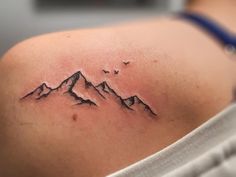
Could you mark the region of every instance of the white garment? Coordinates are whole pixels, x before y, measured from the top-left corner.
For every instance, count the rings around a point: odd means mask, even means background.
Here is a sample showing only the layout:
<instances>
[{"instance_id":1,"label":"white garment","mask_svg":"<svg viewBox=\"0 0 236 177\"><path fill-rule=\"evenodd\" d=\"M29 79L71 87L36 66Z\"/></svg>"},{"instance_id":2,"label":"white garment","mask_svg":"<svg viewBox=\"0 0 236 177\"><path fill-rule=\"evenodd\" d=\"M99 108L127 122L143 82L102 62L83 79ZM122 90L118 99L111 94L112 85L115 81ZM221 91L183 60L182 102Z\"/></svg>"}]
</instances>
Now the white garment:
<instances>
[{"instance_id":1,"label":"white garment","mask_svg":"<svg viewBox=\"0 0 236 177\"><path fill-rule=\"evenodd\" d=\"M168 177L229 177L236 177L236 104L232 104L227 108L193 131L175 143L166 148L161 151L119 171L108 176L109 177L157 177L161 176Z\"/></svg>"}]
</instances>

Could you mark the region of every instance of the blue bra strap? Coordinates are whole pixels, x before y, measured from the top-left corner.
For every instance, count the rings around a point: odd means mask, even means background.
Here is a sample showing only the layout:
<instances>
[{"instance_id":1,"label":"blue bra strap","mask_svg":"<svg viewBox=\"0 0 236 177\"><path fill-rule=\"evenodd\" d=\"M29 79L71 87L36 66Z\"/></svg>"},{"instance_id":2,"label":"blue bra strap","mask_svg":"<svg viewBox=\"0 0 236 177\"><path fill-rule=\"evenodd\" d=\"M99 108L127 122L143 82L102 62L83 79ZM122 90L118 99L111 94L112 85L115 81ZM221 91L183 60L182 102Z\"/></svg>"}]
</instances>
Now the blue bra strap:
<instances>
[{"instance_id":1,"label":"blue bra strap","mask_svg":"<svg viewBox=\"0 0 236 177\"><path fill-rule=\"evenodd\" d=\"M236 48L236 35L234 35L218 24L212 20L211 20L206 17L199 14L188 12L184 12L179 14L179 17L193 22L201 27L221 42L222 45L227 46L231 46L235 48Z\"/></svg>"}]
</instances>

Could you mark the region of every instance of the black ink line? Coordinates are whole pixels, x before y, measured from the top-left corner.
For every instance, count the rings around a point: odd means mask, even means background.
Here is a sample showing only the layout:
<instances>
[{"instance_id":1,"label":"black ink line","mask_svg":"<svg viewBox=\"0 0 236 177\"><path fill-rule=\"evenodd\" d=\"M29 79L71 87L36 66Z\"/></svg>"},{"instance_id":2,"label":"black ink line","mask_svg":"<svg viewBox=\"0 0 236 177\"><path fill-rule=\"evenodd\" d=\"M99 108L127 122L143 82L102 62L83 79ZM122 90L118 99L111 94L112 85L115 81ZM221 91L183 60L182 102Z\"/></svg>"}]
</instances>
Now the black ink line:
<instances>
[{"instance_id":1,"label":"black ink line","mask_svg":"<svg viewBox=\"0 0 236 177\"><path fill-rule=\"evenodd\" d=\"M137 101L137 104L142 104L143 105L145 110L150 111L150 113L156 116L158 115L149 107L151 106L149 106L136 95L125 99L123 100L126 102L130 102L130 104L126 103L129 105L127 106L133 106Z\"/></svg>"},{"instance_id":2,"label":"black ink line","mask_svg":"<svg viewBox=\"0 0 236 177\"><path fill-rule=\"evenodd\" d=\"M66 92L71 96L77 101L81 101L80 102L76 104L78 105L87 104L96 106L98 105L94 102L88 99L84 99L78 96L75 92L71 91Z\"/></svg>"},{"instance_id":3,"label":"black ink line","mask_svg":"<svg viewBox=\"0 0 236 177\"><path fill-rule=\"evenodd\" d=\"M77 101L80 101L79 105L80 104L85 104L94 105L98 106L97 105L94 101L87 99L83 99L83 98L78 96L73 90L74 87L77 82L80 78L81 77L84 79L85 83L85 88L87 89L91 87L104 99L106 99L105 98L95 86L85 78L85 77L80 71L78 72L77 72L68 78L61 82L61 83L58 87L54 88L49 87L46 83L44 83L38 87L33 91L21 98L21 100L26 98L34 94L38 91L39 91L37 95L40 96L35 100L40 100L40 99L48 97L53 91L58 91L63 85L69 83L67 82L71 81L71 83L68 87L67 91L64 93L68 93L71 96ZM43 94L44 89L48 89L48 92L41 95L42 92Z\"/></svg>"},{"instance_id":4,"label":"black ink line","mask_svg":"<svg viewBox=\"0 0 236 177\"><path fill-rule=\"evenodd\" d=\"M142 104L144 106L145 110L150 112L152 115L157 116L157 115L145 102L140 99L137 95L129 97L129 98L124 99L111 88L105 80L104 82L103 82L96 86L97 88L101 87L103 91L109 94L110 94L110 92L116 96L120 101L121 105L130 110L135 111L130 107L135 104L135 100L137 100L137 104ZM131 102L131 104L126 103L128 102ZM106 89L107 87L108 91Z\"/></svg>"},{"instance_id":5,"label":"black ink line","mask_svg":"<svg viewBox=\"0 0 236 177\"><path fill-rule=\"evenodd\" d=\"M44 88L44 87L50 90L51 90L53 89L49 87L45 84L47 83L44 83L42 84L34 90L23 97L20 99L22 100L32 95L39 90L38 96L39 95L43 92Z\"/></svg>"},{"instance_id":6,"label":"black ink line","mask_svg":"<svg viewBox=\"0 0 236 177\"><path fill-rule=\"evenodd\" d=\"M123 106L130 110L134 110L128 106L127 105L124 101L122 97L115 92L107 83L105 80L104 82L103 82L96 86L98 89L99 86L102 87L102 90L107 93L110 94L111 93L115 95L120 101L122 106ZM108 92L106 89L106 88L109 90Z\"/></svg>"}]
</instances>

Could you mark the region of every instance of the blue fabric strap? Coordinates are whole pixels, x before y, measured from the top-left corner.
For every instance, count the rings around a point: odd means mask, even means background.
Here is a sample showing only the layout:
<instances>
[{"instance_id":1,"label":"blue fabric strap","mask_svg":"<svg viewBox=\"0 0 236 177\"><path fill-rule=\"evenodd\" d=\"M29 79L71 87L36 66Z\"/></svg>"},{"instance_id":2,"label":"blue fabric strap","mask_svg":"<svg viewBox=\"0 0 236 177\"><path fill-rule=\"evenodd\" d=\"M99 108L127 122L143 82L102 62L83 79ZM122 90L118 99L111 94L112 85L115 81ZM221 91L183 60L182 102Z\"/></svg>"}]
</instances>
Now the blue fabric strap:
<instances>
[{"instance_id":1,"label":"blue fabric strap","mask_svg":"<svg viewBox=\"0 0 236 177\"><path fill-rule=\"evenodd\" d=\"M179 14L179 16L182 18L193 22L201 27L217 39L218 39L221 44L225 46L231 46L235 48L236 48L236 34L233 34L231 33L220 25L204 16L203 16L199 14L188 12L184 12Z\"/></svg>"}]
</instances>

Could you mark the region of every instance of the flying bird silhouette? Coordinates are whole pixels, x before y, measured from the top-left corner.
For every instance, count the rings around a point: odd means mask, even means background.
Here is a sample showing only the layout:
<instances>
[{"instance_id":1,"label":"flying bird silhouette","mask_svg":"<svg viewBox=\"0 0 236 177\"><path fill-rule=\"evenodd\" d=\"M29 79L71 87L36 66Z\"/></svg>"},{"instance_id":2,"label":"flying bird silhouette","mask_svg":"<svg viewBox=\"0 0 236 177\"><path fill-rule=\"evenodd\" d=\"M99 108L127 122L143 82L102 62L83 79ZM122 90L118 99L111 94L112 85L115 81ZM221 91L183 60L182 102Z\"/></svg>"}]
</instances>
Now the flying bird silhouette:
<instances>
[{"instance_id":1,"label":"flying bird silhouette","mask_svg":"<svg viewBox=\"0 0 236 177\"><path fill-rule=\"evenodd\" d=\"M107 74L111 73L108 71L103 69L102 71L106 74Z\"/></svg>"},{"instance_id":2,"label":"flying bird silhouette","mask_svg":"<svg viewBox=\"0 0 236 177\"><path fill-rule=\"evenodd\" d=\"M119 70L114 70L114 74L117 74L115 75L119 74Z\"/></svg>"},{"instance_id":3,"label":"flying bird silhouette","mask_svg":"<svg viewBox=\"0 0 236 177\"><path fill-rule=\"evenodd\" d=\"M126 65L130 64L130 61L124 61L122 62Z\"/></svg>"}]
</instances>

